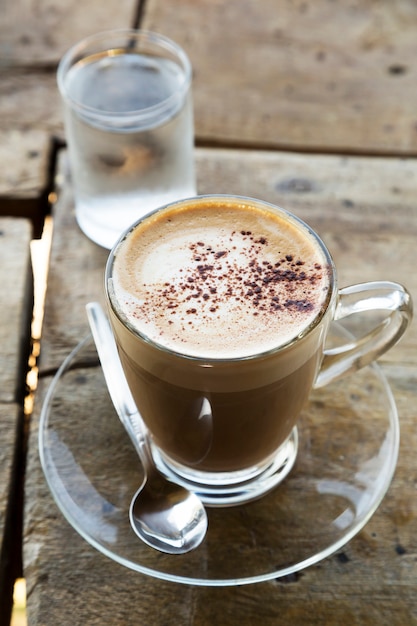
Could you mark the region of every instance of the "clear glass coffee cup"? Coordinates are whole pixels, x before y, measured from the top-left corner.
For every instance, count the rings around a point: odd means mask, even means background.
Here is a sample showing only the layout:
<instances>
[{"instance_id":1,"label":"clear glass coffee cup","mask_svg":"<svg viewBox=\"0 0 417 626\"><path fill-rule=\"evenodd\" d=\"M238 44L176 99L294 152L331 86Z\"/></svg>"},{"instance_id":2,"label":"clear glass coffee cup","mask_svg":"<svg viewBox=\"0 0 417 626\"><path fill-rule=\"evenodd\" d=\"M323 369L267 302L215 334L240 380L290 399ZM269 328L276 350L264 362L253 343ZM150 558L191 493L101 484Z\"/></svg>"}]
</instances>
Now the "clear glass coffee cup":
<instances>
[{"instance_id":1,"label":"clear glass coffee cup","mask_svg":"<svg viewBox=\"0 0 417 626\"><path fill-rule=\"evenodd\" d=\"M169 204L140 219L126 231L110 253L104 278L110 319L129 386L148 429L156 465L169 478L195 491L208 506L230 506L258 498L279 484L294 466L298 447L297 419L313 388L319 387L373 362L396 343L404 333L412 317L412 301L403 285L387 281L370 282L339 289L334 261L322 240L308 225L287 211L260 200L228 195L194 197ZM325 341L331 324L349 316L360 316L370 311L383 311L383 319L364 335L329 350Z\"/></svg>"},{"instance_id":2,"label":"clear glass coffee cup","mask_svg":"<svg viewBox=\"0 0 417 626\"><path fill-rule=\"evenodd\" d=\"M106 248L110 249L124 230L145 213L167 203L196 193L193 150L194 146L193 114L191 89L192 73L191 64L184 50L173 41L159 34L140 30L115 30L91 36L73 46L60 61L57 74L57 81L64 105L65 126L74 191L76 216L80 229L93 241Z\"/></svg>"}]
</instances>

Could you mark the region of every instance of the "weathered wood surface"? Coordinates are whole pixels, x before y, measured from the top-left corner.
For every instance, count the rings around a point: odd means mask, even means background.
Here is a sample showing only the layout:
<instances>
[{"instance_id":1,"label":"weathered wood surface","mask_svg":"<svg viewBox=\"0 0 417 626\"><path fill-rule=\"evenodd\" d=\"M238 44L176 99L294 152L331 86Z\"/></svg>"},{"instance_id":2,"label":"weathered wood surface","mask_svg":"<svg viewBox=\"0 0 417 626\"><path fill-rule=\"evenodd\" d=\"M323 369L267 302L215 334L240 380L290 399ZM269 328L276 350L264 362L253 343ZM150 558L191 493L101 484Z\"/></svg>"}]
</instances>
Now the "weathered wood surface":
<instances>
[{"instance_id":1,"label":"weathered wood surface","mask_svg":"<svg viewBox=\"0 0 417 626\"><path fill-rule=\"evenodd\" d=\"M33 131L46 133L49 138L62 133L63 119L60 100L56 80L56 65L49 71L35 71L35 69L15 68L0 68L0 128L2 132L24 132Z\"/></svg>"},{"instance_id":2,"label":"weathered wood surface","mask_svg":"<svg viewBox=\"0 0 417 626\"><path fill-rule=\"evenodd\" d=\"M6 0L2 5L0 24L0 159L2 166L0 173L0 215L18 215L29 217L34 223L36 236L40 235L43 215L47 212L50 166L53 162L54 138L63 139L62 109L56 81L56 71L59 60L66 50L81 39L98 31L135 26L137 4L136 0L108 0L103 11L103 3L98 0L87 0L81 3L74 0L68 0L52 3L47 1L21 0L14 1Z\"/></svg>"},{"instance_id":3,"label":"weathered wood surface","mask_svg":"<svg viewBox=\"0 0 417 626\"><path fill-rule=\"evenodd\" d=\"M0 218L0 271L1 279L0 302L0 370L1 374L0 397L0 403L7 403L21 401L23 397L22 373L27 364L26 358L29 350L30 325L32 310L32 281L29 244L32 233L30 224L26 219Z\"/></svg>"},{"instance_id":4,"label":"weathered wood surface","mask_svg":"<svg viewBox=\"0 0 417 626\"><path fill-rule=\"evenodd\" d=\"M141 25L168 35L184 46L193 63L196 134L199 141L295 149L345 152L417 154L417 122L414 103L417 99L417 84L414 79L417 54L417 8L413 1L375 3L367 0L359 5L352 0L278 3L274 0L245 0L237 3L220 0L176 1L147 0ZM36 128L62 133L62 119L55 79L56 66L65 49L86 35L110 28L128 27L138 22L135 14L140 1L107 2L105 11L98 0L83 3L67 0L56 5L46 2L7 2L0 26L0 51L2 80L0 84L0 128Z\"/></svg>"},{"instance_id":5,"label":"weathered wood surface","mask_svg":"<svg viewBox=\"0 0 417 626\"><path fill-rule=\"evenodd\" d=\"M105 11L101 0L86 0L82 3L72 0L61 0L55 4L45 0L6 0L2 5L2 18L0 22L0 55L3 66L15 67L24 67L29 73L35 68L54 66L65 50L78 41L89 35L114 28L126 28L134 25L137 3L133 0L111 0L106 2Z\"/></svg>"},{"instance_id":6,"label":"weathered wood surface","mask_svg":"<svg viewBox=\"0 0 417 626\"><path fill-rule=\"evenodd\" d=\"M30 437L26 492L25 571L28 587L28 616L30 625L105 624L164 624L222 625L343 624L402 626L417 623L416 574L417 503L415 498L417 438L415 428L417 397L416 322L412 326L405 339L381 361L389 378L400 413L402 439L398 468L389 492L370 522L340 553L288 579L237 588L197 588L158 581L133 572L113 563L84 542L63 518L53 502L40 468L37 447L37 420L53 372L88 330L84 307L87 300L102 299L103 274L107 253L86 239L75 223L71 192L63 177L61 195L55 211L55 225L40 368L41 381ZM416 212L411 191L417 175L417 160L354 158L230 150L197 150L199 192L204 193L229 192L263 198L289 208L312 224L327 242L339 267L341 284L383 278L403 281L417 299L417 279L415 273Z\"/></svg>"},{"instance_id":7,"label":"weathered wood surface","mask_svg":"<svg viewBox=\"0 0 417 626\"><path fill-rule=\"evenodd\" d=\"M9 131L14 134L33 131L46 133L49 141L55 134L63 139L63 119L60 98L56 81L56 71L60 59L67 49L82 39L97 32L118 28L134 27L137 21L136 15L138 4L137 0L111 0L107 2L104 11L101 0L87 0L81 3L76 0L69 0L53 3L47 1L21 0L14 2L7 0L2 7L2 17L0 24L0 131ZM38 147L31 145L31 152L42 149L38 136ZM6 137L5 142L9 156L13 158L13 150L8 146ZM14 170L14 177L22 166Z\"/></svg>"},{"instance_id":8,"label":"weathered wood surface","mask_svg":"<svg viewBox=\"0 0 417 626\"><path fill-rule=\"evenodd\" d=\"M76 0L67 0L55 4L44 0L37 2L30 0L13 2L6 0L0 26L0 130L15 132L33 130L46 132L50 139L54 134L63 137L63 122L61 106L56 80L56 71L60 59L67 49L82 39L97 32L118 28L132 28L136 22L137 2L133 0L112 0L106 3L105 11L100 0L87 0L81 3Z\"/></svg>"},{"instance_id":9,"label":"weathered wood surface","mask_svg":"<svg viewBox=\"0 0 417 626\"><path fill-rule=\"evenodd\" d=\"M412 1L375 3L369 0L358 6L350 0L334 3L321 0L312 4L297 2L276 4L275 0L246 0L236 3L209 0L164 2L160 0L127 0L106 2L106 9L96 0L81 3L73 0L58 3L8 0L4 5L0 28L0 126L3 170L0 176L0 213L34 215L41 205L44 212L48 169L44 167L44 155L49 155L53 137L63 138L62 110L56 82L56 70L59 59L68 47L85 36L101 30L139 25L167 34L185 47L193 63L196 136L198 142L346 152L417 154L417 121L414 103L417 99L417 84L415 80L417 9ZM14 198L24 195L26 201L17 205ZM142 21L138 9L142 3L145 8Z\"/></svg>"},{"instance_id":10,"label":"weathered wood surface","mask_svg":"<svg viewBox=\"0 0 417 626\"><path fill-rule=\"evenodd\" d=\"M229 2L223 0L175 1L147 0L144 27L165 33L183 45L190 57L194 68L194 92L197 135L201 141L246 144L283 148L364 152L416 154L417 144L416 108L417 84L415 79L417 58L417 7L413 0L399 2L364 0L359 3L354 0L331 2L327 0L282 2L274 0L245 0Z\"/></svg>"},{"instance_id":11,"label":"weathered wood surface","mask_svg":"<svg viewBox=\"0 0 417 626\"><path fill-rule=\"evenodd\" d=\"M29 245L32 229L27 219L0 218L0 426L0 608L0 625L5 626L10 611L14 578L20 570L21 519L23 468L23 399L27 361L30 345L30 326L32 306L32 282Z\"/></svg>"},{"instance_id":12,"label":"weathered wood surface","mask_svg":"<svg viewBox=\"0 0 417 626\"><path fill-rule=\"evenodd\" d=\"M196 136L198 145L250 147L253 151L198 149L199 191L245 194L269 200L295 211L318 230L330 247L340 271L340 284L383 278L403 281L417 299L415 266L417 162L413 159L352 158L312 155L307 152L382 154L413 156L417 154L416 81L417 9L412 0L356 3L352 0L278 3L273 0L197 0L134 0L41 2L6 0L0 22L0 214L31 216L45 210L54 138L63 139L62 110L55 77L58 60L69 46L92 32L137 24L143 6L142 26L166 34L184 46L193 63ZM37 419L53 371L88 329L83 308L88 299L102 299L102 275L107 253L83 237L75 224L71 193L64 176L56 219L42 351L41 380L29 447L25 547L25 572L28 583L29 625L106 624L225 624L388 624L392 626L417 623L416 576L416 437L415 432L417 375L415 322L404 340L381 361L394 391L401 419L402 439L398 469L386 499L364 530L340 553L290 579L235 589L201 589L160 582L123 569L89 547L64 520L52 500L40 470L37 448ZM12 479L11 462L21 405L11 398L0 400L0 508ZM16 325L20 322L18 314L0 326L0 334L13 367L18 354ZM15 288L26 271L19 267L5 273ZM20 387L2 368L0 375L9 377L1 392ZM259 147L301 152L258 152ZM1 240L0 259L5 249Z\"/></svg>"},{"instance_id":13,"label":"weathered wood surface","mask_svg":"<svg viewBox=\"0 0 417 626\"><path fill-rule=\"evenodd\" d=\"M0 130L0 158L2 165L0 176L0 197L13 197L13 199L21 201L30 198L39 197L45 189L49 163L49 149L50 137L46 132L38 130L23 131L17 130ZM0 199L0 210L2 210L2 203Z\"/></svg>"},{"instance_id":14,"label":"weathered wood surface","mask_svg":"<svg viewBox=\"0 0 417 626\"><path fill-rule=\"evenodd\" d=\"M2 165L0 172L0 215L25 217L31 219L34 229L34 236L40 236L42 224L48 201L49 163L52 152L52 137L44 131L36 130L21 130L17 128L13 130L3 130L0 122L0 161Z\"/></svg>"}]
</instances>

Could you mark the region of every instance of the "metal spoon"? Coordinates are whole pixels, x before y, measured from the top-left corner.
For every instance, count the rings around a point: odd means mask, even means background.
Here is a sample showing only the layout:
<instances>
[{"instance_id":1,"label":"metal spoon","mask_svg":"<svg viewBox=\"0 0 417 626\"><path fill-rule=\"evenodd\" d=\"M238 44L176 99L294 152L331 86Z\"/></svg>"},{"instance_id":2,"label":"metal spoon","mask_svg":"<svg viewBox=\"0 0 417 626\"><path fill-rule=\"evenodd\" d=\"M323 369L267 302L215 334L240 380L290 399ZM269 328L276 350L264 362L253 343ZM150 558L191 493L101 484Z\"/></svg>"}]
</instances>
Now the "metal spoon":
<instances>
[{"instance_id":1,"label":"metal spoon","mask_svg":"<svg viewBox=\"0 0 417 626\"><path fill-rule=\"evenodd\" d=\"M88 319L110 395L120 419L135 447L142 463L145 475L142 485L133 497L130 508L130 522L135 533L149 546L170 554L183 554L195 548L203 541L207 530L208 520L203 504L197 496L183 487L169 481L157 471L152 456L146 427L137 409L126 380L120 361L115 341L107 318L101 306L93 302L86 305Z\"/></svg>"}]
</instances>

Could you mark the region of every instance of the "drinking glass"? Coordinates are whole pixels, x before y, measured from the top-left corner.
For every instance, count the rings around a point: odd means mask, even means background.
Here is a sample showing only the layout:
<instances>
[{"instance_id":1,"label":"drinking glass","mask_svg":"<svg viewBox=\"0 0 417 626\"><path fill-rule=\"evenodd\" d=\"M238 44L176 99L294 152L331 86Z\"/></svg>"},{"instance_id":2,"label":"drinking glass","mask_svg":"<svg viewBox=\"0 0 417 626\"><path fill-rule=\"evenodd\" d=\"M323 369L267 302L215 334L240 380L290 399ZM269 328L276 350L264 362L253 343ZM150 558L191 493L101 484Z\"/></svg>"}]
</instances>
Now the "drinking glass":
<instances>
[{"instance_id":1,"label":"drinking glass","mask_svg":"<svg viewBox=\"0 0 417 626\"><path fill-rule=\"evenodd\" d=\"M186 53L174 42L159 34L138 30L116 30L91 36L72 47L62 58L57 71L58 86L64 103L65 125L75 197L76 217L81 230L96 243L110 249L119 236L129 225L148 212L166 203L195 194L195 179L193 155L193 118L191 88L191 65Z\"/></svg>"}]
</instances>

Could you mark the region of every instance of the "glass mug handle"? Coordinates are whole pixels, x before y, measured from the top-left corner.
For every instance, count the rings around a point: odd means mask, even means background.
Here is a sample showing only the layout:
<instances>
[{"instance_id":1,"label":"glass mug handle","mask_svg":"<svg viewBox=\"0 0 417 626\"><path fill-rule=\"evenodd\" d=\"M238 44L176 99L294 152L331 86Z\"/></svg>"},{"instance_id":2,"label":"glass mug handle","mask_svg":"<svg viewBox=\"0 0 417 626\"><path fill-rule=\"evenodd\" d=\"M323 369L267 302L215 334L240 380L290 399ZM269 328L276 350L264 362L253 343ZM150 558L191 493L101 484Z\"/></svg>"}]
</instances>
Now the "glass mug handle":
<instances>
[{"instance_id":1,"label":"glass mug handle","mask_svg":"<svg viewBox=\"0 0 417 626\"><path fill-rule=\"evenodd\" d=\"M378 281L358 284L344 288L339 291L334 317L335 322L354 314L370 311L386 310L389 314L368 333L341 346L325 350L320 370L313 388L319 388L348 373L353 372L371 363L388 350L397 342L404 333L412 318L413 307L410 295L404 287L397 283L385 281Z\"/></svg>"}]
</instances>

